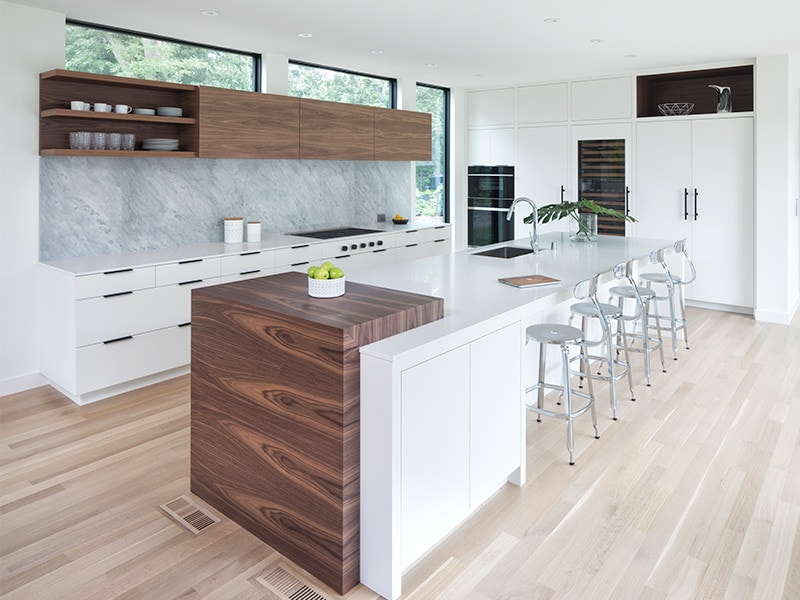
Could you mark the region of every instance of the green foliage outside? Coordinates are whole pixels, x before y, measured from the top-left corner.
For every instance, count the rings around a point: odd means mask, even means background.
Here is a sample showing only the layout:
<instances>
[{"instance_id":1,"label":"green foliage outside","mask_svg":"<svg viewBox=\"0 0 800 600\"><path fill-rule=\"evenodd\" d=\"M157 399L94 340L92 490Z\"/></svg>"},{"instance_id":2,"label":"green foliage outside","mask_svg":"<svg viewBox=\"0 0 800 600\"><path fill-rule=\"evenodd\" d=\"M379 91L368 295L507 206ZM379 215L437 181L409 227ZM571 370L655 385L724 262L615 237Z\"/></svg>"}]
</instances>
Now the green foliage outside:
<instances>
[{"instance_id":1,"label":"green foliage outside","mask_svg":"<svg viewBox=\"0 0 800 600\"><path fill-rule=\"evenodd\" d=\"M291 63L288 70L288 94L291 96L362 105L391 108L392 104L391 84L390 80L363 75L354 74L327 68Z\"/></svg>"},{"instance_id":2,"label":"green foliage outside","mask_svg":"<svg viewBox=\"0 0 800 600\"><path fill-rule=\"evenodd\" d=\"M253 90L254 60L251 56L182 43L172 42L74 24L66 24L66 66L69 70L195 85L203 85L233 89Z\"/></svg>"},{"instance_id":3,"label":"green foliage outside","mask_svg":"<svg viewBox=\"0 0 800 600\"><path fill-rule=\"evenodd\" d=\"M416 102L418 111L432 113L432 160L428 162L416 162L416 204L415 208L416 216L428 218L434 220L442 220L444 216L445 201L444 192L445 159L446 107L447 95L444 90L419 84L416 88Z\"/></svg>"}]
</instances>

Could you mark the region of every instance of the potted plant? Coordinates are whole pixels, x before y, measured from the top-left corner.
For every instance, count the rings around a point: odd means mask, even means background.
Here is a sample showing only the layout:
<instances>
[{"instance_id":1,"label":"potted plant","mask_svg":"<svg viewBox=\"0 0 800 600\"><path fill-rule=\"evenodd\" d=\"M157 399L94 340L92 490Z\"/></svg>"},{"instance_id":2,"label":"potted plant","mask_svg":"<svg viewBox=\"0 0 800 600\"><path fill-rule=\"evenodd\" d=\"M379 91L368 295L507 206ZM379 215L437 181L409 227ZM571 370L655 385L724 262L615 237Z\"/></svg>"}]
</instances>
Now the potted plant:
<instances>
[{"instance_id":1,"label":"potted plant","mask_svg":"<svg viewBox=\"0 0 800 600\"><path fill-rule=\"evenodd\" d=\"M619 211L602 206L590 200L585 199L575 202L563 202L545 205L538 208L538 222L543 224L569 217L575 222L576 231L571 237L576 241L595 241L597 237L597 215L602 215L636 223L635 218ZM531 214L524 219L525 224L531 224L533 215Z\"/></svg>"}]
</instances>

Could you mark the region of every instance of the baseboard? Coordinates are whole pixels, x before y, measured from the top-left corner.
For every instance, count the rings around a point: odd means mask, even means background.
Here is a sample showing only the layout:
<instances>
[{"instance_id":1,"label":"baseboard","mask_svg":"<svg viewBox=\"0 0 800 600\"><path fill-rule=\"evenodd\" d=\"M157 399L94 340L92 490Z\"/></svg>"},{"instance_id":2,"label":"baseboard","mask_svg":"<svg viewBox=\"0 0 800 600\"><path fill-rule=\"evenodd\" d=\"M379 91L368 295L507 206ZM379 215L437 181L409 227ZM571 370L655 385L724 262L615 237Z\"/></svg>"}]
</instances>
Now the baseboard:
<instances>
[{"instance_id":1,"label":"baseboard","mask_svg":"<svg viewBox=\"0 0 800 600\"><path fill-rule=\"evenodd\" d=\"M189 364L179 367L115 385L81 394L75 394L50 381L45 381L50 385L78 405L84 405L115 396L134 390L177 377L188 374L190 370Z\"/></svg>"},{"instance_id":2,"label":"baseboard","mask_svg":"<svg viewBox=\"0 0 800 600\"><path fill-rule=\"evenodd\" d=\"M762 310L756 309L754 315L756 320L766 322L786 325L790 324L797 309L792 312L785 312Z\"/></svg>"},{"instance_id":3,"label":"baseboard","mask_svg":"<svg viewBox=\"0 0 800 600\"><path fill-rule=\"evenodd\" d=\"M21 392L45 385L49 384L48 380L38 372L6 379L0 381L0 396L4 396Z\"/></svg>"}]
</instances>

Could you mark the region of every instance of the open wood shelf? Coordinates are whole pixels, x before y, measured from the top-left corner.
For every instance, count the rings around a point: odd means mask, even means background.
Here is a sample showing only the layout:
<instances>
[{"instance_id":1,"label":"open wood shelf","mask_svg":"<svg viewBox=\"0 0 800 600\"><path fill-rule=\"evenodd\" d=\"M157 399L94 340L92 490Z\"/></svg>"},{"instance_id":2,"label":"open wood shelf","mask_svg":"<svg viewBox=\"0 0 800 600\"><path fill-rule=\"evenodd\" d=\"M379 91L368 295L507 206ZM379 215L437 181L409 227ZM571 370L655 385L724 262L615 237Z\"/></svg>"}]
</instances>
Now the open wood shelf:
<instances>
[{"instance_id":1,"label":"open wood shelf","mask_svg":"<svg viewBox=\"0 0 800 600\"><path fill-rule=\"evenodd\" d=\"M102 113L90 111L82 111L60 108L42 110L40 118L71 118L97 120L142 122L159 123L167 123L185 125L193 125L197 124L197 118L179 117L172 117L155 115L121 114L112 112Z\"/></svg>"},{"instance_id":2,"label":"open wood shelf","mask_svg":"<svg viewBox=\"0 0 800 600\"><path fill-rule=\"evenodd\" d=\"M188 151L159 151L137 150L132 151L116 150L80 150L56 148L58 149L42 149L39 155L46 156L80 156L103 157L157 157L186 158L197 157L199 153Z\"/></svg>"},{"instance_id":3,"label":"open wood shelf","mask_svg":"<svg viewBox=\"0 0 800 600\"><path fill-rule=\"evenodd\" d=\"M695 104L691 114L709 114L716 113L717 99L717 91L707 86L712 84L731 87L733 112L749 112L753 110L753 65L746 65L733 67L649 75L637 77L637 117L663 117L658 108L659 103L688 102Z\"/></svg>"}]
</instances>

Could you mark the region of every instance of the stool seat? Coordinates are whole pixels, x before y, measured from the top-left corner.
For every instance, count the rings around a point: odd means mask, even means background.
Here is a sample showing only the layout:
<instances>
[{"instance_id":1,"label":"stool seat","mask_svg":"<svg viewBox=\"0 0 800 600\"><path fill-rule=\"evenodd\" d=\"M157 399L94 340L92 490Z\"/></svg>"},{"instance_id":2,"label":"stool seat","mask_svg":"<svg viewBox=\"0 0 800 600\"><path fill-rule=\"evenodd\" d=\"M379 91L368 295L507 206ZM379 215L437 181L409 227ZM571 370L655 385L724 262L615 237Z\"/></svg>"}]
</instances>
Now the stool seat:
<instances>
[{"instance_id":1,"label":"stool seat","mask_svg":"<svg viewBox=\"0 0 800 600\"><path fill-rule=\"evenodd\" d=\"M582 302L570 305L570 310L573 315L599 317L598 306L606 318L616 318L620 316L621 312L618 306L606 303L599 303L596 305L592 302Z\"/></svg>"},{"instance_id":2,"label":"stool seat","mask_svg":"<svg viewBox=\"0 0 800 600\"><path fill-rule=\"evenodd\" d=\"M577 344L581 341L583 334L580 329L568 325L558 324L546 324L532 325L526 329L527 338L533 341L541 343L573 343Z\"/></svg>"},{"instance_id":3,"label":"stool seat","mask_svg":"<svg viewBox=\"0 0 800 600\"><path fill-rule=\"evenodd\" d=\"M680 276L672 274L668 276L666 273L652 272L647 272L639 274L640 280L666 284L670 278L674 284L682 284L683 280Z\"/></svg>"},{"instance_id":4,"label":"stool seat","mask_svg":"<svg viewBox=\"0 0 800 600\"><path fill-rule=\"evenodd\" d=\"M632 286L614 286L609 289L610 296L615 296L627 298L637 298L637 291L642 299L653 299L656 295L654 290L646 288L635 288Z\"/></svg>"}]
</instances>

